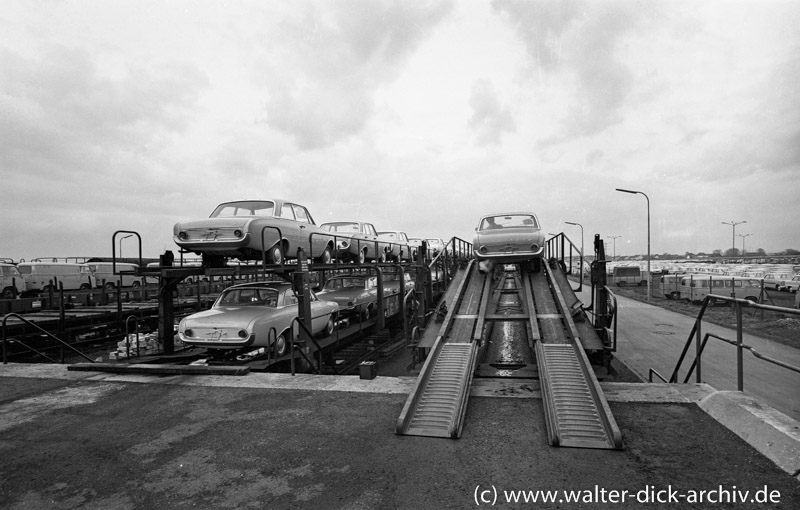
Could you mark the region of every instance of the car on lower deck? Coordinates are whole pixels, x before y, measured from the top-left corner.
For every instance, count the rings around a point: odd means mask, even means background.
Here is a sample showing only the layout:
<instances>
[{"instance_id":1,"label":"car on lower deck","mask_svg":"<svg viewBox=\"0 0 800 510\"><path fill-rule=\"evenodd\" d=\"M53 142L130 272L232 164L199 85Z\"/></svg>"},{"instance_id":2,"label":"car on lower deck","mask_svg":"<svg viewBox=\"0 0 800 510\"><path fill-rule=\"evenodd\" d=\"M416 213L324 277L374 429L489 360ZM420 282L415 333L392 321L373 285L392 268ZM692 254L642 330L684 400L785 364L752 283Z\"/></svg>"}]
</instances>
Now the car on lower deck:
<instances>
[{"instance_id":1,"label":"car on lower deck","mask_svg":"<svg viewBox=\"0 0 800 510\"><path fill-rule=\"evenodd\" d=\"M331 262L334 247L332 237L324 230L317 226L307 209L302 205L280 199L227 201L216 207L209 218L176 223L173 228L173 240L182 250L202 255L204 266L224 267L226 258L261 261L266 257L267 264L282 264L288 258L295 258L298 247L317 262L326 264Z\"/></svg>"},{"instance_id":2,"label":"car on lower deck","mask_svg":"<svg viewBox=\"0 0 800 510\"><path fill-rule=\"evenodd\" d=\"M299 331L299 327L293 323L299 312L298 299L291 283L281 281L239 284L229 287L222 292L210 309L190 315L180 322L178 332L181 341L188 345L208 348L233 350L247 348L261 348L272 349L280 357L289 351L289 344ZM309 289L311 317L311 334L328 336L334 332L340 306L334 302L321 300Z\"/></svg>"},{"instance_id":3,"label":"car on lower deck","mask_svg":"<svg viewBox=\"0 0 800 510\"><path fill-rule=\"evenodd\" d=\"M373 275L357 275L338 275L328 278L323 287L317 294L320 299L334 301L339 305L341 314L351 316L363 321L373 316L377 310L378 293L377 276ZM384 298L398 293L400 285L396 279L388 280L391 276L387 276L387 281L383 281L383 294ZM414 283L409 274L405 273L403 279L403 289L404 293L414 288Z\"/></svg>"},{"instance_id":4,"label":"car on lower deck","mask_svg":"<svg viewBox=\"0 0 800 510\"><path fill-rule=\"evenodd\" d=\"M491 214L482 217L475 231L473 243L473 253L479 262L479 269L483 272L491 271L495 263L507 264L514 263L533 262L534 271L540 269L544 253L545 237L541 229L539 221L535 214L530 212L508 212Z\"/></svg>"}]
</instances>

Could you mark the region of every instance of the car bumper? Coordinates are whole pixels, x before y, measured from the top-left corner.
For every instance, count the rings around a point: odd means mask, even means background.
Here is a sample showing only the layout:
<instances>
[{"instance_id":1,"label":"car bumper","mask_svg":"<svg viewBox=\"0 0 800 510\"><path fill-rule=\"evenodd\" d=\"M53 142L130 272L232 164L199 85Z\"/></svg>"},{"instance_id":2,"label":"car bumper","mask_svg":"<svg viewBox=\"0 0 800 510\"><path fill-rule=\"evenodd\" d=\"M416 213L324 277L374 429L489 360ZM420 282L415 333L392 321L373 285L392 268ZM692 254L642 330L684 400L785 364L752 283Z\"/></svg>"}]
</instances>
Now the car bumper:
<instances>
[{"instance_id":1,"label":"car bumper","mask_svg":"<svg viewBox=\"0 0 800 510\"><path fill-rule=\"evenodd\" d=\"M514 249L501 251L488 251L484 254L478 250L473 250L474 256L478 259L489 259L501 262L521 262L543 257L544 253L544 247L540 247L537 251L519 251Z\"/></svg>"}]
</instances>

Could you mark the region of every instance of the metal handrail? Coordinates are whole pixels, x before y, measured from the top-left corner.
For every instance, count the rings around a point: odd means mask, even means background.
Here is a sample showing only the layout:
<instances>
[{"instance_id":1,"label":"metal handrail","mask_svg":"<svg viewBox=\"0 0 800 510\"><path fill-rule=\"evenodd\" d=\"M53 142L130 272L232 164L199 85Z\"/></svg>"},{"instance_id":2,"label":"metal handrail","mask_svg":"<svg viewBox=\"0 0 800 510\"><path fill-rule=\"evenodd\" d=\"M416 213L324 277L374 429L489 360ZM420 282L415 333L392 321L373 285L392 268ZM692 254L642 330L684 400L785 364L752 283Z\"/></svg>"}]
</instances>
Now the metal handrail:
<instances>
[{"instance_id":1,"label":"metal handrail","mask_svg":"<svg viewBox=\"0 0 800 510\"><path fill-rule=\"evenodd\" d=\"M694 325L684 346L675 368L667 382L672 383L678 383L678 374L692 341L696 339L696 355L683 382L688 382L694 371L696 376L696 382L701 383L702 354L709 338L714 338L733 345L737 348L737 386L739 391L743 391L744 385L744 374L743 351L748 350L756 357L770 363L800 374L800 368L762 354L749 345L743 343L742 308L747 307L760 310L777 312L800 316L800 309L795 309L762 304L739 298L709 294L704 299ZM709 303L718 301L727 302L735 307L737 322L736 332L737 340L733 341L711 333L706 333L701 340L702 328L702 320ZM663 380L662 376L651 369L650 374L651 383L654 371Z\"/></svg>"},{"instance_id":2,"label":"metal handrail","mask_svg":"<svg viewBox=\"0 0 800 510\"><path fill-rule=\"evenodd\" d=\"M6 344L7 340L6 331L6 326L7 320L11 317L17 318L26 324L38 330L59 343L64 347L66 347L90 362L94 363L94 360L90 358L70 345L39 326L16 313L10 313L3 316L2 327L2 335L3 345L2 349L3 355L3 364L7 364L7 355ZM10 339L38 354L42 354L17 340Z\"/></svg>"}]
</instances>

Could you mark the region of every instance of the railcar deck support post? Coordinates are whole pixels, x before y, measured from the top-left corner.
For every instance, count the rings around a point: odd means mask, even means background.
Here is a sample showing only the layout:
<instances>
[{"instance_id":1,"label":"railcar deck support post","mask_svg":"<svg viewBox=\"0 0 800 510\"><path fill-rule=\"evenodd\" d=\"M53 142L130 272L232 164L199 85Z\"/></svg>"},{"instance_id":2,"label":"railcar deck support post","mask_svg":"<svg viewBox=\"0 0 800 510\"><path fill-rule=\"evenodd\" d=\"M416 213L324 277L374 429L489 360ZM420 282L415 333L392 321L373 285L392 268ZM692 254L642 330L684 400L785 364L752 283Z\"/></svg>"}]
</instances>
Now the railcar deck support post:
<instances>
[{"instance_id":1,"label":"railcar deck support post","mask_svg":"<svg viewBox=\"0 0 800 510\"><path fill-rule=\"evenodd\" d=\"M305 327L299 328L299 343L306 354L309 354L309 342L310 340L308 332L312 332L312 323L310 301L310 281L308 261L306 254L300 247L297 251L297 269L293 274L293 286L298 302L298 319ZM319 369L321 370L321 359Z\"/></svg>"},{"instance_id":2,"label":"railcar deck support post","mask_svg":"<svg viewBox=\"0 0 800 510\"><path fill-rule=\"evenodd\" d=\"M182 278L166 277L163 268L159 281L158 302L159 316L159 322L158 326L159 336L163 343L164 354L174 354L174 311L173 296L181 279ZM160 267L169 267L173 266L174 256L171 251L166 251L160 258Z\"/></svg>"}]
</instances>

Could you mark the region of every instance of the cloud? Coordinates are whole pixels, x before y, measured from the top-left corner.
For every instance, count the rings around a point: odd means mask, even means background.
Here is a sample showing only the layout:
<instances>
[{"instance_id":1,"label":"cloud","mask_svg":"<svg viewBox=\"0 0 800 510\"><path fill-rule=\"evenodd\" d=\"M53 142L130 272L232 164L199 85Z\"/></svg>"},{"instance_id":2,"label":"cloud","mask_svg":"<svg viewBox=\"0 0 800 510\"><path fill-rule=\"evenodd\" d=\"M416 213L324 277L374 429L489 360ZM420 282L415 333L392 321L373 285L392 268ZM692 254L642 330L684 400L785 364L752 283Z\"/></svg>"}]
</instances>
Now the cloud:
<instances>
[{"instance_id":1,"label":"cloud","mask_svg":"<svg viewBox=\"0 0 800 510\"><path fill-rule=\"evenodd\" d=\"M264 33L264 45L280 49L269 53L259 65L266 95L266 122L270 127L294 137L300 150L311 150L329 146L360 132L364 128L374 109L372 95L375 88L394 79L405 61L453 7L450 2L414 3L399 1L373 1L353 0L331 4L326 2L311 4L298 16L281 24L274 33Z\"/></svg>"},{"instance_id":2,"label":"cloud","mask_svg":"<svg viewBox=\"0 0 800 510\"><path fill-rule=\"evenodd\" d=\"M478 145L497 144L500 140L501 135L505 132L513 132L516 128L514 121L508 107L502 107L497 97L493 84L487 80L479 80L473 86L469 102L473 112L469 122L470 127L478 133Z\"/></svg>"}]
</instances>

